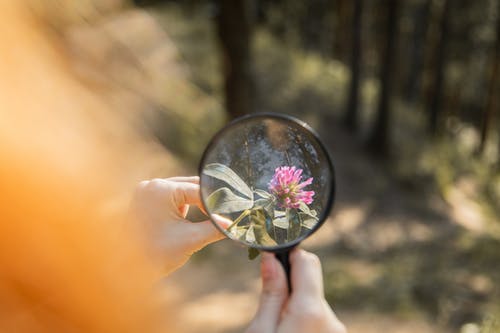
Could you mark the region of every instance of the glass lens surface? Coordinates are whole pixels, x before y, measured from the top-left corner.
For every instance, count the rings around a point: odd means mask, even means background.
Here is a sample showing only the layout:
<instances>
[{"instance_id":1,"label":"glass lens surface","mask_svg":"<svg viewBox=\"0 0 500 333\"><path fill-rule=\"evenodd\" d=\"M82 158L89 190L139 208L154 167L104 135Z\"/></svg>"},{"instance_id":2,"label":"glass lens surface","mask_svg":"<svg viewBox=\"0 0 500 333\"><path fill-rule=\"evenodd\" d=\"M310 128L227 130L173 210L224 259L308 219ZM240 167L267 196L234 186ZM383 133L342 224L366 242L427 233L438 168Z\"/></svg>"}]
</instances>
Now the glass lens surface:
<instances>
[{"instance_id":1,"label":"glass lens surface","mask_svg":"<svg viewBox=\"0 0 500 333\"><path fill-rule=\"evenodd\" d=\"M316 135L304 124L291 118L276 116L253 116L236 121L217 134L206 150L200 166L200 180L202 201L211 219L229 238L240 241L253 247L264 249L282 248L296 243L312 233L326 217L333 201L334 183L333 169L330 159Z\"/></svg>"}]
</instances>

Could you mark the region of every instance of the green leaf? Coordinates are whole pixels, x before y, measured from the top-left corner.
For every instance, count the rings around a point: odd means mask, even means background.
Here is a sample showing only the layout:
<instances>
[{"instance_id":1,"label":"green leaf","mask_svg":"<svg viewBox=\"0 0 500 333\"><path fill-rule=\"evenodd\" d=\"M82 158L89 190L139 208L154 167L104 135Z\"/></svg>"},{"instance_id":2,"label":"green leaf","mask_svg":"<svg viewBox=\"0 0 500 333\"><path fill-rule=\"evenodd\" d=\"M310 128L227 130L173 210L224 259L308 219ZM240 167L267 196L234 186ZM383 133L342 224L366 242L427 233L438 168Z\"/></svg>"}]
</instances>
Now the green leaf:
<instances>
[{"instance_id":1,"label":"green leaf","mask_svg":"<svg viewBox=\"0 0 500 333\"><path fill-rule=\"evenodd\" d=\"M286 216L286 212L285 211L275 210L274 211L274 216L277 217L284 217Z\"/></svg>"},{"instance_id":2,"label":"green leaf","mask_svg":"<svg viewBox=\"0 0 500 333\"><path fill-rule=\"evenodd\" d=\"M245 235L245 241L249 243L255 243L256 239L256 237L254 233L254 227L252 224L248 229Z\"/></svg>"},{"instance_id":3,"label":"green leaf","mask_svg":"<svg viewBox=\"0 0 500 333\"><path fill-rule=\"evenodd\" d=\"M301 217L299 214L297 209L287 209L286 212L286 216L289 220L289 224L287 234L287 239L288 241L292 241L296 239L300 236L302 224Z\"/></svg>"},{"instance_id":4,"label":"green leaf","mask_svg":"<svg viewBox=\"0 0 500 333\"><path fill-rule=\"evenodd\" d=\"M270 197L266 199L257 199L254 204L254 208L258 209L262 209L272 218L274 218L274 205L275 201L273 196Z\"/></svg>"},{"instance_id":5,"label":"green leaf","mask_svg":"<svg viewBox=\"0 0 500 333\"><path fill-rule=\"evenodd\" d=\"M263 209L253 211L250 217L253 224L251 228L253 227L253 231L255 238L256 243L261 245L268 246L273 246L277 245L276 241L271 237L267 231L265 224L266 218Z\"/></svg>"},{"instance_id":6,"label":"green leaf","mask_svg":"<svg viewBox=\"0 0 500 333\"><path fill-rule=\"evenodd\" d=\"M300 217L301 215L302 220L301 222L302 226L308 229L313 229L316 225L318 223L318 219L317 218L313 218L305 214L299 213Z\"/></svg>"},{"instance_id":7,"label":"green leaf","mask_svg":"<svg viewBox=\"0 0 500 333\"><path fill-rule=\"evenodd\" d=\"M217 190L210 194L206 201L207 207L210 212L223 214L228 213L232 213L249 209L253 206L253 200L245 198L238 196L232 192L228 187L224 187Z\"/></svg>"},{"instance_id":8,"label":"green leaf","mask_svg":"<svg viewBox=\"0 0 500 333\"><path fill-rule=\"evenodd\" d=\"M243 237L247 230L247 227L239 227L235 228L232 228L229 232L233 237L234 238L238 239L243 240Z\"/></svg>"},{"instance_id":9,"label":"green leaf","mask_svg":"<svg viewBox=\"0 0 500 333\"><path fill-rule=\"evenodd\" d=\"M304 213L308 215L317 219L317 212L315 210L311 210L304 202L300 202L299 210Z\"/></svg>"},{"instance_id":10,"label":"green leaf","mask_svg":"<svg viewBox=\"0 0 500 333\"><path fill-rule=\"evenodd\" d=\"M254 204L254 208L258 209L262 209L266 211L269 216L274 217L274 199L272 196L271 198L265 199L257 199Z\"/></svg>"},{"instance_id":11,"label":"green leaf","mask_svg":"<svg viewBox=\"0 0 500 333\"><path fill-rule=\"evenodd\" d=\"M254 192L256 194L262 198L267 199L272 198L273 195L263 190L259 189L255 189Z\"/></svg>"},{"instance_id":12,"label":"green leaf","mask_svg":"<svg viewBox=\"0 0 500 333\"><path fill-rule=\"evenodd\" d=\"M249 187L233 170L226 166L222 164L218 163L213 163L208 165L203 169L203 173L209 176L216 178L225 182L239 192L248 198L253 200L253 191Z\"/></svg>"},{"instance_id":13,"label":"green leaf","mask_svg":"<svg viewBox=\"0 0 500 333\"><path fill-rule=\"evenodd\" d=\"M257 244L267 246L276 246L277 242L270 236L266 229L264 225L260 225L258 226L254 226L253 230Z\"/></svg>"},{"instance_id":14,"label":"green leaf","mask_svg":"<svg viewBox=\"0 0 500 333\"><path fill-rule=\"evenodd\" d=\"M279 228L284 229L288 229L289 222L288 221L285 211L275 210L274 209L273 222L272 220L273 225Z\"/></svg>"},{"instance_id":15,"label":"green leaf","mask_svg":"<svg viewBox=\"0 0 500 333\"><path fill-rule=\"evenodd\" d=\"M268 199L256 199L254 203L254 208L264 208L272 204L272 203L273 202Z\"/></svg>"},{"instance_id":16,"label":"green leaf","mask_svg":"<svg viewBox=\"0 0 500 333\"><path fill-rule=\"evenodd\" d=\"M272 222L274 226L284 229L288 229L289 223L288 218L287 220L286 216L282 216L280 217L274 218Z\"/></svg>"},{"instance_id":17,"label":"green leaf","mask_svg":"<svg viewBox=\"0 0 500 333\"><path fill-rule=\"evenodd\" d=\"M248 256L249 260L253 260L260 255L260 251L259 250L255 248L249 247L248 250Z\"/></svg>"}]
</instances>

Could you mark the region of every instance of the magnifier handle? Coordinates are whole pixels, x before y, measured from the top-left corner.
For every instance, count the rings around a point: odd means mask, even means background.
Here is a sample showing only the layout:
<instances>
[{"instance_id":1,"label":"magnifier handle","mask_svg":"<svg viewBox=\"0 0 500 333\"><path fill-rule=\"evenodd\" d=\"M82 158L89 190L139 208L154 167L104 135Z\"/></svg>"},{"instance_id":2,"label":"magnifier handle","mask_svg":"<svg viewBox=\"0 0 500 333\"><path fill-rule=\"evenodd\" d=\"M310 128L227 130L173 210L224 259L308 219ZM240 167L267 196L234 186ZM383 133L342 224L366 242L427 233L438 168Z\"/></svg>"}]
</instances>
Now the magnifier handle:
<instances>
[{"instance_id":1,"label":"magnifier handle","mask_svg":"<svg viewBox=\"0 0 500 333\"><path fill-rule=\"evenodd\" d=\"M289 294L291 293L291 281L290 279L291 267L289 259L290 250L284 250L286 251L274 253L276 257L282 265L285 271L287 282Z\"/></svg>"}]
</instances>

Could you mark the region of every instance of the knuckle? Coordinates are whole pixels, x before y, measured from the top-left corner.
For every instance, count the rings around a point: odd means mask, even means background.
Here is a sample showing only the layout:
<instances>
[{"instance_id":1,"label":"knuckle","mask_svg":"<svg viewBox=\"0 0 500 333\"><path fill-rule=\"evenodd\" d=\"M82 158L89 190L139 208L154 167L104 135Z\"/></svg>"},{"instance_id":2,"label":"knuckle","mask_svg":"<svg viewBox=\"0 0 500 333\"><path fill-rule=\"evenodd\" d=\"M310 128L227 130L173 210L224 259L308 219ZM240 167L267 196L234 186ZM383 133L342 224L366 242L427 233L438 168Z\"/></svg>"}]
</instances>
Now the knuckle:
<instances>
[{"instance_id":1,"label":"knuckle","mask_svg":"<svg viewBox=\"0 0 500 333\"><path fill-rule=\"evenodd\" d=\"M157 178L149 180L144 180L138 183L137 190L143 192L147 192L152 191L159 187L161 183L161 180Z\"/></svg>"},{"instance_id":2,"label":"knuckle","mask_svg":"<svg viewBox=\"0 0 500 333\"><path fill-rule=\"evenodd\" d=\"M159 195L163 196L167 195L171 193L174 194L178 194L179 187L175 182L171 182L167 180L159 178L155 178L155 179L150 180L144 189L146 191L153 195Z\"/></svg>"},{"instance_id":3,"label":"knuckle","mask_svg":"<svg viewBox=\"0 0 500 333\"><path fill-rule=\"evenodd\" d=\"M265 286L262 291L262 297L266 299L266 301L270 301L270 302L274 301L279 302L287 295L287 290L283 288L279 287L278 288L274 287L270 287L266 288Z\"/></svg>"},{"instance_id":4,"label":"knuckle","mask_svg":"<svg viewBox=\"0 0 500 333\"><path fill-rule=\"evenodd\" d=\"M143 180L139 182L137 186L138 190L139 189L145 188L148 185L150 181L148 180Z\"/></svg>"},{"instance_id":5,"label":"knuckle","mask_svg":"<svg viewBox=\"0 0 500 333\"><path fill-rule=\"evenodd\" d=\"M154 187L158 187L162 185L164 181L162 179L158 178L156 178L152 179L149 183L149 187L156 188Z\"/></svg>"},{"instance_id":6,"label":"knuckle","mask_svg":"<svg viewBox=\"0 0 500 333\"><path fill-rule=\"evenodd\" d=\"M133 203L141 202L143 198L144 194L147 190L149 185L150 180L143 180L138 183L133 193Z\"/></svg>"},{"instance_id":7,"label":"knuckle","mask_svg":"<svg viewBox=\"0 0 500 333\"><path fill-rule=\"evenodd\" d=\"M149 180L144 180L139 182L135 189L134 196L134 200L141 202L149 201L164 197L169 195L173 189L175 183L167 182L164 179L157 178Z\"/></svg>"}]
</instances>

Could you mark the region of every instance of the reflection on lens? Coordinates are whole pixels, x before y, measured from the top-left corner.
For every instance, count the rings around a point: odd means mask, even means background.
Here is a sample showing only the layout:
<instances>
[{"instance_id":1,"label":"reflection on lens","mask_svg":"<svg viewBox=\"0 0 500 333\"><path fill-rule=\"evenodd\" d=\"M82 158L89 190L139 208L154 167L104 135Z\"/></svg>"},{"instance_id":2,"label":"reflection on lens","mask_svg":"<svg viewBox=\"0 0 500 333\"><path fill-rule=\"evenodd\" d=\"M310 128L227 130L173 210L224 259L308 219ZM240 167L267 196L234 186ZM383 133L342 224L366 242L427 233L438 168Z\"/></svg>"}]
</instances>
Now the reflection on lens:
<instances>
[{"instance_id":1,"label":"reflection on lens","mask_svg":"<svg viewBox=\"0 0 500 333\"><path fill-rule=\"evenodd\" d=\"M330 160L316 136L301 124L288 118L259 116L252 117L227 127L214 139L205 152L200 169L202 198L207 211L227 236L252 246L269 248L285 245L301 239L310 234L325 217L330 207L333 190L333 171Z\"/></svg>"}]
</instances>

